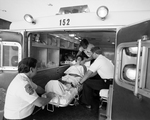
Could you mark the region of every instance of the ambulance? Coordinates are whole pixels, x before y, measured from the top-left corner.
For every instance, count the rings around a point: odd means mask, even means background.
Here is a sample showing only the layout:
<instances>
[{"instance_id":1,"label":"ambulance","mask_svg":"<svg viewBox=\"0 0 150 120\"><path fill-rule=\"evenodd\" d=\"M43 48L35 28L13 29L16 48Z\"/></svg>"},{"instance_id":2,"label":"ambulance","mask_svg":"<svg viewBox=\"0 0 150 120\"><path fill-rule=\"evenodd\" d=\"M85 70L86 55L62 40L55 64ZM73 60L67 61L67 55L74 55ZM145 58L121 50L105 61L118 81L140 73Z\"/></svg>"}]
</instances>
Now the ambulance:
<instances>
[{"instance_id":1,"label":"ambulance","mask_svg":"<svg viewBox=\"0 0 150 120\"><path fill-rule=\"evenodd\" d=\"M0 93L2 97L0 99L0 119L2 119L5 93L9 84L17 73L17 67L18 63L22 58L29 57L35 57L38 61L38 73L33 79L34 82L44 88L45 84L51 79L58 79L62 76L64 71L69 67L71 61L66 58L70 55L75 56L78 51L80 41L85 38L91 43L102 48L104 55L114 63L115 69L113 85L110 86L107 101L107 108L105 111L105 115L100 113L104 110L99 109L99 119L114 120L149 120L150 116L149 112L150 110L150 6L150 0L125 0L127 1L119 0L115 0L115 2L106 0L107 1L95 1L95 3L61 7L58 12L54 15L44 17L36 18L29 14L24 15L24 21L12 22L9 30L0 30Z\"/></svg>"}]
</instances>

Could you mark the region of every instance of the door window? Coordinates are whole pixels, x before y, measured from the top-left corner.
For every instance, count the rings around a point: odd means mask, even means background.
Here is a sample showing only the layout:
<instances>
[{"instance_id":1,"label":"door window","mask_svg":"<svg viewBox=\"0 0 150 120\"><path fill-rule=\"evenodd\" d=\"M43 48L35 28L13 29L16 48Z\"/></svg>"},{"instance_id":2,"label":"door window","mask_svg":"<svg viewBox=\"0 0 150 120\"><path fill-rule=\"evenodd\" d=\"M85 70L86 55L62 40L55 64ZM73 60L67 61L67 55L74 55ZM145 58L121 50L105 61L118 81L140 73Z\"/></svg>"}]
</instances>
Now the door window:
<instances>
[{"instance_id":1,"label":"door window","mask_svg":"<svg viewBox=\"0 0 150 120\"><path fill-rule=\"evenodd\" d=\"M21 45L19 43L15 42L0 42L0 69L3 70L17 70L18 63L21 59Z\"/></svg>"}]
</instances>

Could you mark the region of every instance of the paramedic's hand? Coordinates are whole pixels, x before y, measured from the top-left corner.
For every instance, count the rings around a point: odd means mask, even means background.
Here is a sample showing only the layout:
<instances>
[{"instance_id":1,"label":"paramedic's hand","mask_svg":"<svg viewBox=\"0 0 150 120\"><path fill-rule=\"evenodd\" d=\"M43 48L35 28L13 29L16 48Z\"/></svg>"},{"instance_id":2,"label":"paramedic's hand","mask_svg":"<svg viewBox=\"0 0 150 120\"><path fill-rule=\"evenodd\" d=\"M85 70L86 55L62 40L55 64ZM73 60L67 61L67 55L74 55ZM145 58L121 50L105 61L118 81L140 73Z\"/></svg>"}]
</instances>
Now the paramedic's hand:
<instances>
[{"instance_id":1,"label":"paramedic's hand","mask_svg":"<svg viewBox=\"0 0 150 120\"><path fill-rule=\"evenodd\" d=\"M86 61L85 58L84 60L79 63L82 64L84 65Z\"/></svg>"},{"instance_id":2,"label":"paramedic's hand","mask_svg":"<svg viewBox=\"0 0 150 120\"><path fill-rule=\"evenodd\" d=\"M82 89L82 85L79 81L74 87L78 88L78 92L79 91Z\"/></svg>"},{"instance_id":3,"label":"paramedic's hand","mask_svg":"<svg viewBox=\"0 0 150 120\"><path fill-rule=\"evenodd\" d=\"M51 98L51 99L55 97L56 95L56 94L52 92L49 92L45 94L47 98Z\"/></svg>"},{"instance_id":4,"label":"paramedic's hand","mask_svg":"<svg viewBox=\"0 0 150 120\"><path fill-rule=\"evenodd\" d=\"M82 84L79 82L77 86L79 92L80 90L81 92L82 86Z\"/></svg>"}]
</instances>

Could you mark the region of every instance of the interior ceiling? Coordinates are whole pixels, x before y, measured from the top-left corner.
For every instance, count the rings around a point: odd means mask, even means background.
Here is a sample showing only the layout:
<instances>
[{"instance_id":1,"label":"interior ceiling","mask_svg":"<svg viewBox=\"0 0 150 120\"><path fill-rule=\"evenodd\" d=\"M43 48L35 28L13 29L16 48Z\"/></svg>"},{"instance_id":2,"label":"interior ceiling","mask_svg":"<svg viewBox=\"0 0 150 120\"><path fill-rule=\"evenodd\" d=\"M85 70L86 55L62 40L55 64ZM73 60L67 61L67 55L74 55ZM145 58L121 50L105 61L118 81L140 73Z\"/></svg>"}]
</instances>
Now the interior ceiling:
<instances>
[{"instance_id":1,"label":"interior ceiling","mask_svg":"<svg viewBox=\"0 0 150 120\"><path fill-rule=\"evenodd\" d=\"M100 31L91 31L89 32L85 31L83 32L66 33L62 34L64 33L59 34L61 33L56 34L52 34L52 35L65 39L63 40L78 41L80 42L80 40L85 39L86 39L91 43L98 46L102 46L100 45L114 47L115 38L116 36L116 32L114 31L109 32L111 31L104 31L106 32ZM72 35L73 34L75 35L71 37L70 34ZM75 39L76 36L78 39Z\"/></svg>"}]
</instances>

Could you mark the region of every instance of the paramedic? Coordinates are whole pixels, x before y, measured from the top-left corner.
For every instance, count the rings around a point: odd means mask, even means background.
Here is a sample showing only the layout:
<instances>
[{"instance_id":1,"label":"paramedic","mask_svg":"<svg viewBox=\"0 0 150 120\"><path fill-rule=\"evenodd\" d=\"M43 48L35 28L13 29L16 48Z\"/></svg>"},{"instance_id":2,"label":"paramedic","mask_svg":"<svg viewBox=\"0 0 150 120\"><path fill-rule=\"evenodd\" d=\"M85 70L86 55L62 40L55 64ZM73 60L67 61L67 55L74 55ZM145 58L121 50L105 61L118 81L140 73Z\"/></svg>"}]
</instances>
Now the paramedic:
<instances>
[{"instance_id":1,"label":"paramedic","mask_svg":"<svg viewBox=\"0 0 150 120\"><path fill-rule=\"evenodd\" d=\"M18 65L18 73L14 79L13 79L8 87L6 94L4 110L4 120L33 120L32 115L31 115L33 111L35 106L41 107L49 103L49 102L54 95L54 94L51 93L51 97L47 98L38 97L40 96L37 94L41 94L45 93L44 89L32 82L32 78L36 75L37 69L36 67L37 61L36 59L28 57L21 60Z\"/></svg>"},{"instance_id":2,"label":"paramedic","mask_svg":"<svg viewBox=\"0 0 150 120\"><path fill-rule=\"evenodd\" d=\"M77 56L83 52L84 52L87 58L83 60L83 65L86 61L87 62L92 60L92 56L90 55L92 55L91 48L95 47L94 46L94 45L89 43L86 39L83 39L80 43L79 48L79 52L78 50Z\"/></svg>"},{"instance_id":3,"label":"paramedic","mask_svg":"<svg viewBox=\"0 0 150 120\"><path fill-rule=\"evenodd\" d=\"M82 78L78 85L81 86L79 85L83 84L83 89L82 94L81 101L87 108L91 108L92 103L93 99L93 93L95 90L100 91L102 89L108 89L110 84L112 84L113 77L114 73L114 66L112 62L104 56L102 55L102 51L99 47L95 47L91 49L92 53L92 56L95 60L91 65L88 70ZM95 76L97 74L99 75L99 79L92 79L91 77Z\"/></svg>"}]
</instances>

